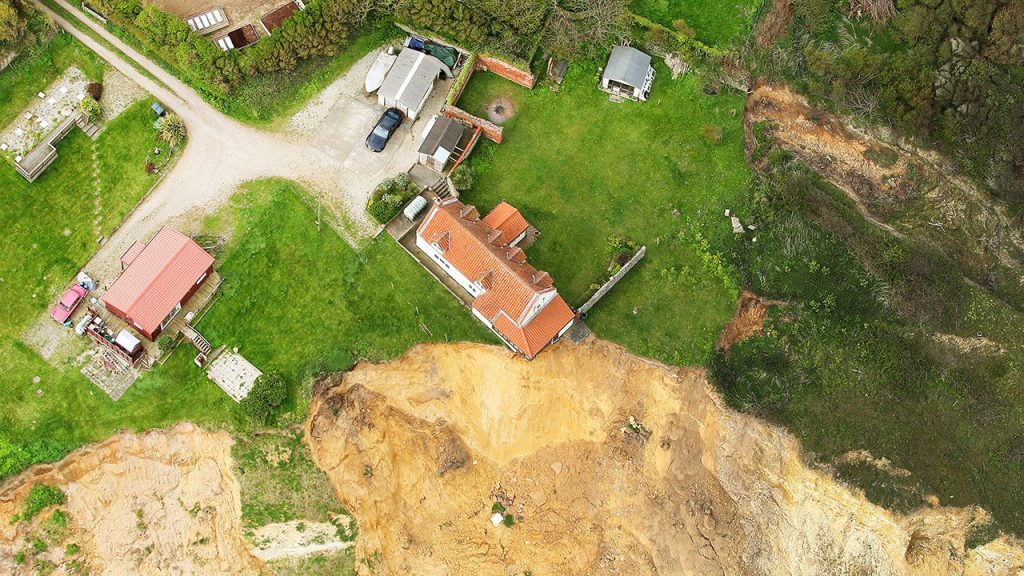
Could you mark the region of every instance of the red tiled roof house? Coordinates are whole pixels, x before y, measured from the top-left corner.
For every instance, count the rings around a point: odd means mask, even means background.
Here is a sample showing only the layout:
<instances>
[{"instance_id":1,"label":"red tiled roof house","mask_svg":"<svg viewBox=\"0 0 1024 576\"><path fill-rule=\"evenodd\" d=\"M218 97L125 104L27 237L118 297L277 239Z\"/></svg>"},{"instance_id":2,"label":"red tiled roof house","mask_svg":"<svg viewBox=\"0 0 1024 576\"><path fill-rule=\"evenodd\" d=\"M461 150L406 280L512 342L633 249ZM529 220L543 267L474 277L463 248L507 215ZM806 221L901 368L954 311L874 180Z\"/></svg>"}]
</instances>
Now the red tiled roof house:
<instances>
[{"instance_id":1,"label":"red tiled roof house","mask_svg":"<svg viewBox=\"0 0 1024 576\"><path fill-rule=\"evenodd\" d=\"M108 310L131 326L149 340L155 340L204 282L213 272L214 258L188 237L169 227L163 227L147 245L136 241L122 257L122 273L103 295L102 300Z\"/></svg>"},{"instance_id":2,"label":"red tiled roof house","mask_svg":"<svg viewBox=\"0 0 1024 576\"><path fill-rule=\"evenodd\" d=\"M417 228L416 245L472 296L472 311L477 318L501 337L506 344L530 359L563 334L572 324L574 313L557 292L549 275L528 265L524 251L516 246L526 235L528 224L516 208L503 202L483 219L475 208L450 198L434 205Z\"/></svg>"}]
</instances>

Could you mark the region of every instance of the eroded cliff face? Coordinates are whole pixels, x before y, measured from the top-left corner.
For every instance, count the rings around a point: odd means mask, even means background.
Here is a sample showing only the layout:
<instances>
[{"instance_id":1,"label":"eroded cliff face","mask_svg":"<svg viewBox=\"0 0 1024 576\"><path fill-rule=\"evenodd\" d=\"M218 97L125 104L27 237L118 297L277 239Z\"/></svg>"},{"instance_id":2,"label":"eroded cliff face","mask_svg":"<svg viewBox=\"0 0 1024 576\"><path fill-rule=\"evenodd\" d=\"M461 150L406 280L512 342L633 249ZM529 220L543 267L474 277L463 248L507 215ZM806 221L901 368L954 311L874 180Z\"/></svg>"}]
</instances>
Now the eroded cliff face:
<instances>
[{"instance_id":1,"label":"eroded cliff face","mask_svg":"<svg viewBox=\"0 0 1024 576\"><path fill-rule=\"evenodd\" d=\"M44 560L59 568L59 573L78 573L119 575L174 574L261 574L264 565L250 554L241 534L238 487L231 472L230 435L204 431L190 424L180 424L169 430L156 430L139 435L121 433L101 443L81 449L54 465L36 466L0 486L0 574L36 574L36 561ZM56 540L46 533L52 512L48 509L31 520L12 523L10 519L24 510L26 497L33 486L40 483L58 487L66 494L66 502L58 508L68 513L67 532L42 554L33 554L29 548L31 539ZM80 550L68 555L67 544L76 544ZM18 561L18 553L27 551L28 560Z\"/></svg>"},{"instance_id":2,"label":"eroded cliff face","mask_svg":"<svg viewBox=\"0 0 1024 576\"><path fill-rule=\"evenodd\" d=\"M846 574L899 575L1024 574L1024 551L1005 539L967 551L965 533L985 515L978 509L926 508L909 516L893 515L803 463L796 440L780 429L726 408L699 370L672 368L640 359L611 344L591 339L580 346L563 342L528 364L501 348L476 345L416 346L401 361L380 365L361 364L351 372L319 383L305 430L316 461L330 475L336 493L360 524L357 552L364 573L435 575L449 574L670 575L809 575ZM503 505L516 521L512 527L490 522L495 501Z\"/></svg>"}]
</instances>

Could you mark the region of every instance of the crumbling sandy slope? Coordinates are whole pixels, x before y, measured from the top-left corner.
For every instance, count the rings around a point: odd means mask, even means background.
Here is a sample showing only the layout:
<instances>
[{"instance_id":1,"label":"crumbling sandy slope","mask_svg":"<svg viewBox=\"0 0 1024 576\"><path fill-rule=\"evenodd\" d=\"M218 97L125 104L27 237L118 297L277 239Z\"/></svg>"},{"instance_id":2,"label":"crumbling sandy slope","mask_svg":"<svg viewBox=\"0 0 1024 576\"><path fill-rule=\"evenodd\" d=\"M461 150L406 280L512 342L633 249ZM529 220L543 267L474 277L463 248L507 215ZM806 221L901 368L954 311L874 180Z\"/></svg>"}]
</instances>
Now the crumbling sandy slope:
<instances>
[{"instance_id":1,"label":"crumbling sandy slope","mask_svg":"<svg viewBox=\"0 0 1024 576\"><path fill-rule=\"evenodd\" d=\"M124 433L76 452L53 466L36 466L0 486L0 574L34 573L31 564L17 566L14 554L27 548L26 539L38 522L10 523L11 518L24 509L24 501L31 487L40 482L61 488L68 499L62 507L70 516L71 540L82 548L79 557L90 575L202 574L261 574L263 564L251 555L241 535L238 488L231 471L230 438L227 434L206 432L190 424L180 424L169 430L154 431L139 435ZM50 554L60 554L60 546Z\"/></svg>"},{"instance_id":2,"label":"crumbling sandy slope","mask_svg":"<svg viewBox=\"0 0 1024 576\"><path fill-rule=\"evenodd\" d=\"M468 575L655 575L812 575L847 574L900 575L1024 574L1024 551L1005 539L965 551L965 532L985 514L977 509L925 509L907 517L890 514L802 462L797 442L784 431L726 408L698 370L673 368L642 360L609 343L591 339L580 346L562 343L529 364L499 348L477 345L416 346L401 361L382 365L359 364L353 371L318 385L307 423L307 437L317 462L330 476L337 494L361 526L356 551L364 574ZM513 527L491 525L492 506L498 500L516 517Z\"/></svg>"}]
</instances>

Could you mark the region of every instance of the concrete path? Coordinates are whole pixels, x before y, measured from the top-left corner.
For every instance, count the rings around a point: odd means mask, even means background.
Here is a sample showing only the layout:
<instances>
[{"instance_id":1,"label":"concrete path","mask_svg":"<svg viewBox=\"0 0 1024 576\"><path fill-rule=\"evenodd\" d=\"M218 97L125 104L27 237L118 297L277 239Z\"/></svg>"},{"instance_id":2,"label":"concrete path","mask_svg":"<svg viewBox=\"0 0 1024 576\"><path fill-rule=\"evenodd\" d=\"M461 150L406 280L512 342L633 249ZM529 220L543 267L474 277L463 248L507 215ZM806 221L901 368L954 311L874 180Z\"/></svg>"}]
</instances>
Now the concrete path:
<instances>
[{"instance_id":1,"label":"concrete path","mask_svg":"<svg viewBox=\"0 0 1024 576\"><path fill-rule=\"evenodd\" d=\"M325 209L333 210L346 227L338 231L353 244L375 233L379 228L368 219L363 208L370 192L381 179L405 170L416 161L414 131L405 125L385 153L373 155L361 144L379 113L372 100L361 93L361 62L327 91L335 101L318 100L311 104L317 121L311 129L269 133L242 124L213 109L194 90L105 30L102 26L63 0L55 0L67 11L158 79L162 86L134 68L118 54L97 41L36 0L36 5L76 38L179 115L188 129L189 143L174 167L92 258L85 268L97 276L101 284L110 284L116 275L118 258L136 239L146 239L163 224L188 224L220 207L243 182L266 177L281 177L297 181L323 197ZM445 91L439 85L434 94Z\"/></svg>"}]
</instances>

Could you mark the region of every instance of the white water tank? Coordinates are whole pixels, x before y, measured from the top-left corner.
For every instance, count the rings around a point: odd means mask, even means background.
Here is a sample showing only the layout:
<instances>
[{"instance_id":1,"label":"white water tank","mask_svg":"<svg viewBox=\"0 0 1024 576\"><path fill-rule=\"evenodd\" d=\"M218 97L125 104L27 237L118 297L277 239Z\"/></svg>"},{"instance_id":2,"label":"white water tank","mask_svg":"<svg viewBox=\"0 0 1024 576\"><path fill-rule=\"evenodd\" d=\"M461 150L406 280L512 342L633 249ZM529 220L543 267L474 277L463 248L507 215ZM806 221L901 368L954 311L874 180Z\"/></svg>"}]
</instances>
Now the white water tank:
<instances>
[{"instance_id":1,"label":"white water tank","mask_svg":"<svg viewBox=\"0 0 1024 576\"><path fill-rule=\"evenodd\" d=\"M403 212L404 215L408 220L413 221L426 207L428 203L426 199L422 196L417 196L406 206Z\"/></svg>"}]
</instances>

